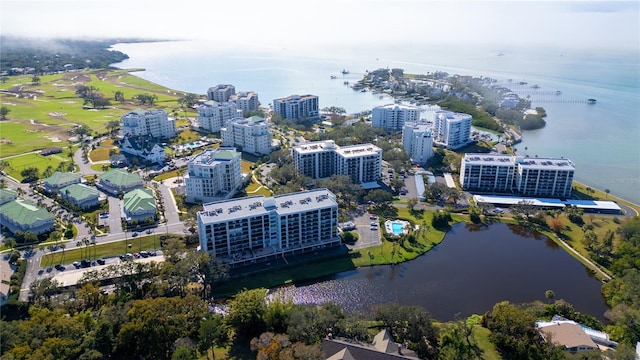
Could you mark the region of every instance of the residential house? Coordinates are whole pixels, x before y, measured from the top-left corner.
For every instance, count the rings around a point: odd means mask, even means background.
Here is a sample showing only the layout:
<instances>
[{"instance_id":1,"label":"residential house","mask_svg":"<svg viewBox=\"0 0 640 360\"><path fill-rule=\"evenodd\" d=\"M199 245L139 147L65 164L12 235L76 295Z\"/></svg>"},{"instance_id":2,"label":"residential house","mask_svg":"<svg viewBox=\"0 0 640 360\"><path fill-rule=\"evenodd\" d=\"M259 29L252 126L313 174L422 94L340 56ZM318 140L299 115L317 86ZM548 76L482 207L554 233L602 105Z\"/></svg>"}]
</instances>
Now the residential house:
<instances>
[{"instance_id":1,"label":"residential house","mask_svg":"<svg viewBox=\"0 0 640 360\"><path fill-rule=\"evenodd\" d=\"M118 169L112 169L99 176L97 188L113 196L117 196L121 194L124 194L132 190L143 187L143 179L137 174L131 173Z\"/></svg>"},{"instance_id":2,"label":"residential house","mask_svg":"<svg viewBox=\"0 0 640 360\"><path fill-rule=\"evenodd\" d=\"M372 344L355 341L350 339L332 338L323 339L322 348L328 360L399 360L401 359L414 360L420 359L415 352L406 348L403 344L399 344L394 341L389 331L386 328L375 335Z\"/></svg>"},{"instance_id":3,"label":"residential house","mask_svg":"<svg viewBox=\"0 0 640 360\"><path fill-rule=\"evenodd\" d=\"M54 216L43 208L39 207L34 203L28 200L20 199L16 199L0 206L0 223L13 233L20 231L24 232L31 231L37 235L54 230Z\"/></svg>"},{"instance_id":4,"label":"residential house","mask_svg":"<svg viewBox=\"0 0 640 360\"><path fill-rule=\"evenodd\" d=\"M99 206L99 191L94 187L83 184L73 184L68 186L61 189L59 193L60 197L64 200L84 210Z\"/></svg>"},{"instance_id":5,"label":"residential house","mask_svg":"<svg viewBox=\"0 0 640 360\"><path fill-rule=\"evenodd\" d=\"M130 223L133 221L142 222L150 218L156 220L157 205L151 189L139 188L126 193L123 198L123 210L126 221Z\"/></svg>"},{"instance_id":6,"label":"residential house","mask_svg":"<svg viewBox=\"0 0 640 360\"><path fill-rule=\"evenodd\" d=\"M56 171L49 177L43 180L42 185L45 191L51 193L57 192L63 188L72 184L77 184L81 182L81 174L77 173L64 172L60 172Z\"/></svg>"},{"instance_id":7,"label":"residential house","mask_svg":"<svg viewBox=\"0 0 640 360\"><path fill-rule=\"evenodd\" d=\"M146 161L158 164L163 164L166 159L166 153L163 147L153 137L146 135L148 136L134 136L124 137L119 144L120 151L129 154L140 157Z\"/></svg>"}]
</instances>

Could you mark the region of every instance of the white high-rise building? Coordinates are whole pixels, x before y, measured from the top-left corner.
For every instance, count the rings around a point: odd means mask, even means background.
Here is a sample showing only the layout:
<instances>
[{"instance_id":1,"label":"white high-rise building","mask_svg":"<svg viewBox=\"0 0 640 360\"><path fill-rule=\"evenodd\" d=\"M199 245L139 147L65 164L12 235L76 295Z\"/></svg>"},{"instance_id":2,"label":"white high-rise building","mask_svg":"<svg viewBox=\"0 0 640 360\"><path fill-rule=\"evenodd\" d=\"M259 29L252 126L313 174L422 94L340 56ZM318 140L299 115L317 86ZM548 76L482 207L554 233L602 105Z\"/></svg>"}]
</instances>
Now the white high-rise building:
<instances>
[{"instance_id":1,"label":"white high-rise building","mask_svg":"<svg viewBox=\"0 0 640 360\"><path fill-rule=\"evenodd\" d=\"M314 178L325 178L334 175L349 175L355 184L372 185L378 181L381 176L382 160L382 150L377 146L370 144L364 144L340 147L335 144L331 139L326 141L313 142L295 146L292 149L292 154L294 167L302 174Z\"/></svg>"},{"instance_id":2,"label":"white high-rise building","mask_svg":"<svg viewBox=\"0 0 640 360\"><path fill-rule=\"evenodd\" d=\"M471 142L470 136L472 119L471 115L446 111L438 111L435 113L434 130L434 142L447 148L456 149L465 146Z\"/></svg>"},{"instance_id":3,"label":"white high-rise building","mask_svg":"<svg viewBox=\"0 0 640 360\"><path fill-rule=\"evenodd\" d=\"M513 193L521 196L536 197L569 198L571 194L573 177L575 172L575 164L569 160L562 158L533 158L518 156L490 154L465 154L461 164L460 182L462 187L471 191L507 193Z\"/></svg>"},{"instance_id":4,"label":"white high-rise building","mask_svg":"<svg viewBox=\"0 0 640 360\"><path fill-rule=\"evenodd\" d=\"M260 104L258 98L258 94L252 91L245 91L234 94L228 100L236 104L237 108L245 112L248 111L258 111Z\"/></svg>"},{"instance_id":5,"label":"white high-rise building","mask_svg":"<svg viewBox=\"0 0 640 360\"><path fill-rule=\"evenodd\" d=\"M227 123L227 125L221 129L222 145L229 147L240 147L242 151L258 155L269 154L271 151L271 146L272 136L269 130L269 125L266 120L258 116L254 116L249 118L238 120L233 120Z\"/></svg>"},{"instance_id":6,"label":"white high-rise building","mask_svg":"<svg viewBox=\"0 0 640 360\"><path fill-rule=\"evenodd\" d=\"M420 117L420 112L417 107L395 104L390 104L382 106L374 107L372 110L372 124L373 126L382 128L389 131L398 131L402 130L405 123L408 122L418 122Z\"/></svg>"},{"instance_id":7,"label":"white high-rise building","mask_svg":"<svg viewBox=\"0 0 640 360\"><path fill-rule=\"evenodd\" d=\"M231 102L225 102L207 101L198 107L197 126L210 132L218 132L230 121L237 119L242 119L242 110L238 110L237 105Z\"/></svg>"},{"instance_id":8,"label":"white high-rise building","mask_svg":"<svg viewBox=\"0 0 640 360\"><path fill-rule=\"evenodd\" d=\"M403 148L409 155L414 163L420 164L424 165L434 154L433 149L432 124L428 123L422 123L408 122L404 124L402 135Z\"/></svg>"},{"instance_id":9,"label":"white high-rise building","mask_svg":"<svg viewBox=\"0 0 640 360\"><path fill-rule=\"evenodd\" d=\"M207 94L208 100L212 100L218 102L225 102L229 101L231 96L235 94L235 86L228 84L220 84L215 86L208 89Z\"/></svg>"},{"instance_id":10,"label":"white high-rise building","mask_svg":"<svg viewBox=\"0 0 640 360\"><path fill-rule=\"evenodd\" d=\"M308 119L317 119L319 116L319 107L318 96L312 95L293 95L286 98L275 99L273 102L273 109L275 113L279 115L284 119L291 119L295 120Z\"/></svg>"},{"instance_id":11,"label":"white high-rise building","mask_svg":"<svg viewBox=\"0 0 640 360\"><path fill-rule=\"evenodd\" d=\"M232 196L242 186L241 161L241 153L237 152L235 148L220 148L216 149L208 149L192 158L187 165L187 174L185 178L186 190L186 197L185 201L193 203L199 203L223 199Z\"/></svg>"},{"instance_id":12,"label":"white high-rise building","mask_svg":"<svg viewBox=\"0 0 640 360\"><path fill-rule=\"evenodd\" d=\"M125 137L134 136L150 136L154 138L172 138L176 136L175 120L168 117L167 112L163 110L149 110L137 109L127 113L121 117L121 128L122 132Z\"/></svg>"},{"instance_id":13,"label":"white high-rise building","mask_svg":"<svg viewBox=\"0 0 640 360\"><path fill-rule=\"evenodd\" d=\"M239 265L250 264L260 261L279 259L287 256L339 246L341 242L337 232L338 218L338 207L335 195L325 188L308 191L293 193L266 198L262 196L248 197L204 204L203 211L197 212L198 230L201 250L227 263Z\"/></svg>"}]
</instances>

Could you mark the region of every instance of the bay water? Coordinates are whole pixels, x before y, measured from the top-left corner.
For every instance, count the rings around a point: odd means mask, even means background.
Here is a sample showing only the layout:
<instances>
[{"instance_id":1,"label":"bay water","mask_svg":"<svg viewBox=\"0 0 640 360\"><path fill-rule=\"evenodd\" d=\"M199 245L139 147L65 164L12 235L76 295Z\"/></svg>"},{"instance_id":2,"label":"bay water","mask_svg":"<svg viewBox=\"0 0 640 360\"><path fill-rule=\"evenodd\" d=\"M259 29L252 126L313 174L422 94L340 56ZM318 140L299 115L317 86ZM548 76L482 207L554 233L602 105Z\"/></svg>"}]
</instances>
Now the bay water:
<instances>
[{"instance_id":1,"label":"bay water","mask_svg":"<svg viewBox=\"0 0 640 360\"><path fill-rule=\"evenodd\" d=\"M114 65L121 68L145 68L137 76L177 90L204 95L209 87L219 84L233 84L237 91L256 91L262 105L271 104L274 99L296 94L311 94L319 96L320 108L331 106L343 107L350 114L393 102L387 95L357 92L344 84L359 81L367 72L380 68L402 68L407 73L421 74L443 71L453 74L491 77L506 85L523 97L529 96L533 106L543 106L547 112L547 125L542 129L523 132L523 142L516 146L518 154L545 157L563 157L571 159L576 165L575 179L595 188L611 190L611 194L640 204L640 56L638 51L622 52L532 47L518 47L456 46L443 44L409 43L322 46L316 49L276 48L266 45L249 48L222 46L214 41L195 40L187 41L117 44L113 48L130 55L129 59ZM596 99L596 104L587 104L586 99Z\"/></svg>"}]
</instances>

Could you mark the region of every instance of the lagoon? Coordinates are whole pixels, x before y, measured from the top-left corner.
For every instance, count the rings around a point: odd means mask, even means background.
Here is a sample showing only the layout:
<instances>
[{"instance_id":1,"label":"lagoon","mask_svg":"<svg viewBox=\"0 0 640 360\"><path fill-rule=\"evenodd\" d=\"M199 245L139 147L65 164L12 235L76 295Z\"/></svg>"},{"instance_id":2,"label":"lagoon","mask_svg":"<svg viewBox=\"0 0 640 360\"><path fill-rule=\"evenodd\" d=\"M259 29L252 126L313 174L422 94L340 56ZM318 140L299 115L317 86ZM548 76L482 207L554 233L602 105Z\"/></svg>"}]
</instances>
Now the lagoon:
<instances>
[{"instance_id":1,"label":"lagoon","mask_svg":"<svg viewBox=\"0 0 640 360\"><path fill-rule=\"evenodd\" d=\"M376 266L339 273L317 281L280 288L274 291L292 298L296 303L324 303L330 301L340 304L345 310L368 312L377 304L395 302L405 305L423 306L435 319L443 321L489 311L495 303L505 300L515 303L531 302L535 300L546 301L545 290L553 290L557 299L563 299L573 304L576 310L593 315L602 320L607 307L600 292L601 284L588 269L545 236L535 231L515 225L498 223L483 227L471 224L460 223L453 226L441 244L415 260L393 266Z\"/></svg>"}]
</instances>

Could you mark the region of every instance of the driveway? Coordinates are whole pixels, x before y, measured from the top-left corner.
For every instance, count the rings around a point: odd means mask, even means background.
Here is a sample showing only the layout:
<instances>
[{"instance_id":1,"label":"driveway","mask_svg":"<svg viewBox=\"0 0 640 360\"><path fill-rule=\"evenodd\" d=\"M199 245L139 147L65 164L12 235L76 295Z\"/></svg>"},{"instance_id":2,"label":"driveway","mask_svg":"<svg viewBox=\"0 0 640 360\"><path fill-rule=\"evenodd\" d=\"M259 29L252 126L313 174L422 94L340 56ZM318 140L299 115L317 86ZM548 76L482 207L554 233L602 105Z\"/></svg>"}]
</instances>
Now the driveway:
<instances>
[{"instance_id":1,"label":"driveway","mask_svg":"<svg viewBox=\"0 0 640 360\"><path fill-rule=\"evenodd\" d=\"M372 220L369 218L370 214L365 210L367 206L358 206L359 211L350 219L356 226L356 231L359 235L359 240L353 245L348 245L348 248L353 249L359 249L379 245L382 243L381 238L381 228L379 225L378 230L370 230L370 223L374 222L378 223L378 220Z\"/></svg>"}]
</instances>

